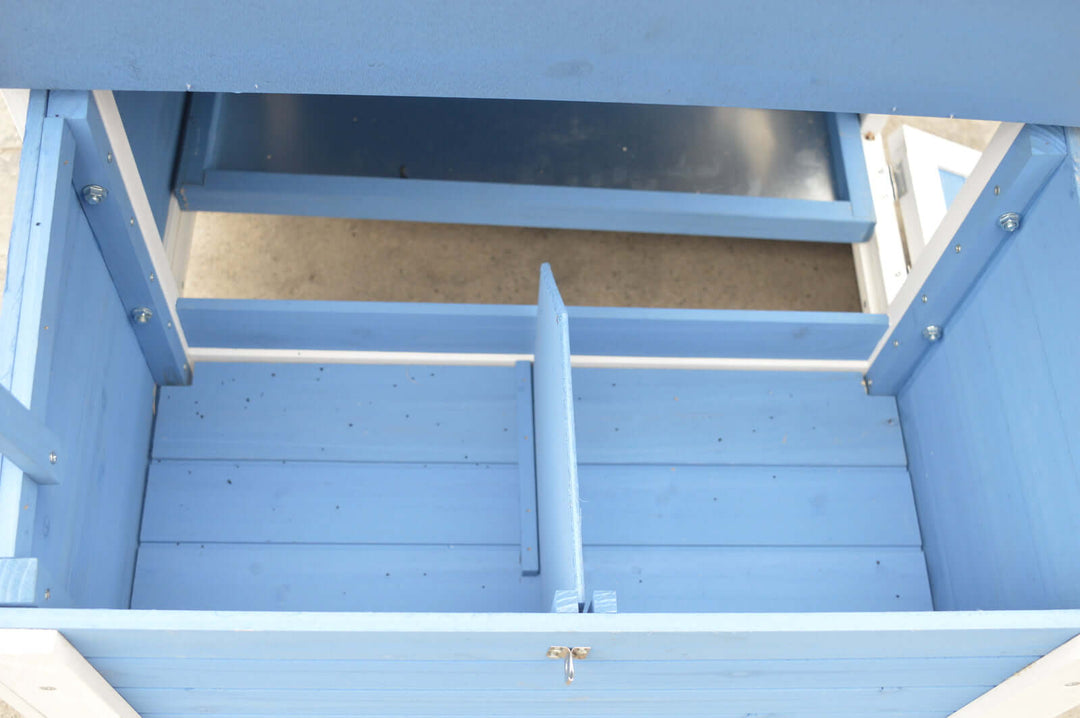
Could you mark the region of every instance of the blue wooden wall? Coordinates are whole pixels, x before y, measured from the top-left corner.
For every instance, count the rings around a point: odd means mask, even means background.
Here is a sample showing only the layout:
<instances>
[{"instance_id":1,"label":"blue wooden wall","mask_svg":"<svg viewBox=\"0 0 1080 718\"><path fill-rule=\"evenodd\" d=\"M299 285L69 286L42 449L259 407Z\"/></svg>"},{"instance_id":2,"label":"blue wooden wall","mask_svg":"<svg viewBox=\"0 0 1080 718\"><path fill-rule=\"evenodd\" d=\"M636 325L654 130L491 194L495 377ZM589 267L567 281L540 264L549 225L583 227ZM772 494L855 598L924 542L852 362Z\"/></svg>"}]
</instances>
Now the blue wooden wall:
<instances>
[{"instance_id":1,"label":"blue wooden wall","mask_svg":"<svg viewBox=\"0 0 1080 718\"><path fill-rule=\"evenodd\" d=\"M1065 160L967 300L945 328L945 337L932 348L898 396L898 400L936 609L1035 609L1080 607L1080 381L1078 311L1080 304L1080 217L1075 161Z\"/></svg>"},{"instance_id":2,"label":"blue wooden wall","mask_svg":"<svg viewBox=\"0 0 1080 718\"><path fill-rule=\"evenodd\" d=\"M37 576L28 579L30 595L7 596L0 580L0 601L56 606L128 608L133 575L153 413L154 382L72 183L75 143L64 118L46 117L43 92L28 125L29 151L20 169L27 181L20 188L0 332L6 353L3 380L58 437L65 448L57 462L59 484L33 486L6 461L0 482L0 528L18 537L0 552L0 573L9 558L36 561Z\"/></svg>"}]
</instances>

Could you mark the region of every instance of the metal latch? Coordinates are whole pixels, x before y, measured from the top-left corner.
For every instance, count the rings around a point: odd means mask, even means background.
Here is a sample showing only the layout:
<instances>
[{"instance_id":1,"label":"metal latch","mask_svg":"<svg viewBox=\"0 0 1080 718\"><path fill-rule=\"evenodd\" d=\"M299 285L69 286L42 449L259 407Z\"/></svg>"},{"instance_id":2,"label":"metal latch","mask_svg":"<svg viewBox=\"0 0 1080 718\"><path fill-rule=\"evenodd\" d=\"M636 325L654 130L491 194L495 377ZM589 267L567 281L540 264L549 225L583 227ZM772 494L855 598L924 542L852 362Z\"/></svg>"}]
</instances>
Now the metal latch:
<instances>
[{"instance_id":1,"label":"metal latch","mask_svg":"<svg viewBox=\"0 0 1080 718\"><path fill-rule=\"evenodd\" d=\"M548 658L564 660L564 675L566 684L569 685L573 683L575 676L574 659L582 660L588 657L591 647L575 647L571 648L563 646L553 646L548 649L547 654Z\"/></svg>"}]
</instances>

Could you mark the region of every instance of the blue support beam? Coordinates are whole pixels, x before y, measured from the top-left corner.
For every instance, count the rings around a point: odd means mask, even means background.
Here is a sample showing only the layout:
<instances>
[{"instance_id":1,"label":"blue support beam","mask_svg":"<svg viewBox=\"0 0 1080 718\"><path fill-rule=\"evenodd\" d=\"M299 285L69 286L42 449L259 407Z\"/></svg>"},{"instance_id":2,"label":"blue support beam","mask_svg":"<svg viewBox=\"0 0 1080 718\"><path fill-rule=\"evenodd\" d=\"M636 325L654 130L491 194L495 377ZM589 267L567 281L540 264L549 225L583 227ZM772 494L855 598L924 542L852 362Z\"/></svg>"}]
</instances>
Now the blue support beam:
<instances>
[{"instance_id":1,"label":"blue support beam","mask_svg":"<svg viewBox=\"0 0 1080 718\"><path fill-rule=\"evenodd\" d=\"M181 205L184 210L281 214L309 216L659 233L852 243L865 240L872 229L873 221L856 215L850 202L579 187L562 187L434 180L275 174L258 172L213 170L206 172L204 184L180 187Z\"/></svg>"},{"instance_id":2,"label":"blue support beam","mask_svg":"<svg viewBox=\"0 0 1080 718\"><path fill-rule=\"evenodd\" d=\"M193 347L231 348L506 353L528 354L533 352L536 307L519 305L443 304L262 300L180 299L178 309L188 340ZM567 307L567 311L574 324L574 353L592 355L866 360L889 325L884 315L858 313L589 307Z\"/></svg>"},{"instance_id":3,"label":"blue support beam","mask_svg":"<svg viewBox=\"0 0 1080 718\"><path fill-rule=\"evenodd\" d=\"M568 316L549 266L546 262L541 266L533 378L537 497L539 517L540 569L544 606L550 601L552 612L580 612L585 602L583 547L571 376Z\"/></svg>"},{"instance_id":4,"label":"blue support beam","mask_svg":"<svg viewBox=\"0 0 1080 718\"><path fill-rule=\"evenodd\" d=\"M20 467L26 476L41 484L52 484L59 483L57 465L63 452L56 436L42 421L16 399L9 390L0 388L0 454Z\"/></svg>"},{"instance_id":5,"label":"blue support beam","mask_svg":"<svg viewBox=\"0 0 1080 718\"><path fill-rule=\"evenodd\" d=\"M858 115L845 113L828 115L828 127L833 164L833 175L838 197L846 200L851 210L853 219L862 223L864 233L857 241L868 240L874 229L875 217L873 201L861 139L862 134Z\"/></svg>"},{"instance_id":6,"label":"blue support beam","mask_svg":"<svg viewBox=\"0 0 1080 718\"><path fill-rule=\"evenodd\" d=\"M979 190L969 181L961 191L950 213L967 211L951 242L952 248L944 252L889 337L867 374L872 394L893 395L899 391L925 356L936 349L935 343L948 340L949 322L970 293L974 291L988 267L994 263L1004 243L1023 240L1022 216L1066 157L1065 135L1061 128L1030 125L1023 128L985 185L981 194L973 195ZM1002 215L1010 212L1017 213L1021 222L1019 231L1007 231L1001 224Z\"/></svg>"},{"instance_id":7,"label":"blue support beam","mask_svg":"<svg viewBox=\"0 0 1080 718\"><path fill-rule=\"evenodd\" d=\"M1080 72L1072 30L1080 26L1080 4L1038 0L1022 12L1008 0L986 0L974 10L968 0L941 0L930 5L842 0L825 4L767 0L752 3L679 0L661 4L649 0L456 3L422 0L408 3L333 2L314 13L304 0L280 0L269 13L259 4L217 3L205 0L164 10L156 4L126 0L107 4L71 4L58 13L53 3L5 3L7 21L0 26L0 86L506 98L756 107L945 116L1080 125Z\"/></svg>"},{"instance_id":8,"label":"blue support beam","mask_svg":"<svg viewBox=\"0 0 1080 718\"><path fill-rule=\"evenodd\" d=\"M142 232L152 232L157 237L152 215L148 220L152 226L142 226L131 192L145 193L144 187L126 182L114 154L121 150L112 146L101 114L91 94L86 92L53 92L49 99L49 114L66 120L76 141L73 183L118 293L132 320L136 336L155 381L164 385L187 384L192 380L182 332L172 319L173 312Z\"/></svg>"}]
</instances>

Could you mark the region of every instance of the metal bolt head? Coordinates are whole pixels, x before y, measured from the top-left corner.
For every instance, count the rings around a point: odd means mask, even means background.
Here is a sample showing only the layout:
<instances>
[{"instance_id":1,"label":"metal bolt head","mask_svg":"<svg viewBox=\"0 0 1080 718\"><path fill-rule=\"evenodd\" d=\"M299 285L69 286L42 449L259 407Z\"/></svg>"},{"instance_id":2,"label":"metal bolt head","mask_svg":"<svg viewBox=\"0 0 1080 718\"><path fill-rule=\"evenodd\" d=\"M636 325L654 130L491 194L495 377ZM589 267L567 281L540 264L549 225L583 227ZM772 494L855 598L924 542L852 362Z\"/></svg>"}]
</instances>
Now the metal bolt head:
<instances>
[{"instance_id":1,"label":"metal bolt head","mask_svg":"<svg viewBox=\"0 0 1080 718\"><path fill-rule=\"evenodd\" d=\"M923 329L923 334L924 338L931 342L935 342L941 339L943 335L941 327L934 325L929 325Z\"/></svg>"},{"instance_id":2,"label":"metal bolt head","mask_svg":"<svg viewBox=\"0 0 1080 718\"><path fill-rule=\"evenodd\" d=\"M98 205L107 198L108 192L105 188L99 185L87 185L82 188L82 195L87 204L94 205Z\"/></svg>"},{"instance_id":3,"label":"metal bolt head","mask_svg":"<svg viewBox=\"0 0 1080 718\"><path fill-rule=\"evenodd\" d=\"M54 451L50 452L48 457L50 464L56 464L58 460L58 454Z\"/></svg>"},{"instance_id":4,"label":"metal bolt head","mask_svg":"<svg viewBox=\"0 0 1080 718\"><path fill-rule=\"evenodd\" d=\"M999 217L998 222L1001 228L1008 232L1013 232L1020 228L1021 220L1021 216L1015 212L1006 212Z\"/></svg>"},{"instance_id":5,"label":"metal bolt head","mask_svg":"<svg viewBox=\"0 0 1080 718\"><path fill-rule=\"evenodd\" d=\"M137 307L131 311L131 316L133 321L139 324L146 324L152 319L153 313L151 309L147 307Z\"/></svg>"}]
</instances>

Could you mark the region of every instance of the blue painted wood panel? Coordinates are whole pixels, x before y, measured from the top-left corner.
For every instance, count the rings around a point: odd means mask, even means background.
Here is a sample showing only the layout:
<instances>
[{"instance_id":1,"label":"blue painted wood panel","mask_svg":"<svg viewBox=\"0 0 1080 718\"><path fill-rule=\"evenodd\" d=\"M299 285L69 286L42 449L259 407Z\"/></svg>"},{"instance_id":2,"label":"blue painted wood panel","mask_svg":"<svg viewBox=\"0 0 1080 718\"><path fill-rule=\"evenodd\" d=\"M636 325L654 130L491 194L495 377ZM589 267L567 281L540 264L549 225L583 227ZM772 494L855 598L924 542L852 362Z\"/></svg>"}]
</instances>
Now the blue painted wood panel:
<instances>
[{"instance_id":1,"label":"blue painted wood panel","mask_svg":"<svg viewBox=\"0 0 1080 718\"><path fill-rule=\"evenodd\" d=\"M193 386L161 388L154 458L211 459L513 463L517 461L515 376L513 367L468 367L242 364L201 364Z\"/></svg>"},{"instance_id":2,"label":"blue painted wood panel","mask_svg":"<svg viewBox=\"0 0 1080 718\"><path fill-rule=\"evenodd\" d=\"M642 0L583 4L565 0L541 6L523 1L458 5L426 0L403 9L395 4L337 2L314 16L306 3L290 0L268 14L256 5L222 5L203 0L187 10L167 12L135 1L105 7L73 6L58 15L47 4L25 7L0 29L0 86L354 94L462 97L508 97L876 112L1080 124L1080 98L1066 91L1079 82L1073 35L1059 28L1080 27L1080 9L1070 3L1038 2L1028 14L1009 13L1016 6L1003 0L988 2L974 16L964 0L946 0L931 7L840 2L823 6L771 0L750 5L684 0L662 6ZM103 37L127 37L123 45L104 45ZM1006 47L1026 48L1020 56L1001 52Z\"/></svg>"},{"instance_id":3,"label":"blue painted wood panel","mask_svg":"<svg viewBox=\"0 0 1080 718\"><path fill-rule=\"evenodd\" d=\"M153 416L154 382L89 227L72 190L67 198L71 205L64 270L56 279L66 297L79 297L79 301L65 301L52 330L55 334L46 421L66 447L63 462L63 484L39 488L32 551L53 576L46 605L126 608L131 586Z\"/></svg>"},{"instance_id":4,"label":"blue painted wood panel","mask_svg":"<svg viewBox=\"0 0 1080 718\"><path fill-rule=\"evenodd\" d=\"M789 239L854 243L868 238L874 224L857 117L713 107L690 107L602 103L537 102L451 98L320 95L196 95L189 112L177 196L184 210L239 212Z\"/></svg>"},{"instance_id":5,"label":"blue painted wood panel","mask_svg":"<svg viewBox=\"0 0 1080 718\"><path fill-rule=\"evenodd\" d=\"M142 542L343 543L372 544L513 544L519 540L519 485L514 464L441 464L263 461L154 461L150 468L141 531Z\"/></svg>"},{"instance_id":6,"label":"blue painted wood panel","mask_svg":"<svg viewBox=\"0 0 1080 718\"><path fill-rule=\"evenodd\" d=\"M359 545L355 544L143 543L140 547L131 608L215 610L490 612L544 611L551 599L542 601L539 578L523 576L519 564L519 546L516 540L506 545Z\"/></svg>"},{"instance_id":7,"label":"blue painted wood panel","mask_svg":"<svg viewBox=\"0 0 1080 718\"><path fill-rule=\"evenodd\" d=\"M920 547L745 547L595 546L585 545L586 574L589 585L616 590L621 612L722 612L915 611L932 609L925 562Z\"/></svg>"},{"instance_id":8,"label":"blue painted wood panel","mask_svg":"<svg viewBox=\"0 0 1080 718\"><path fill-rule=\"evenodd\" d=\"M536 312L535 306L251 300L180 299L177 307L191 347L455 352L532 353ZM854 313L595 307L567 307L573 328L572 342L574 354L596 355L867 360L888 326L885 315Z\"/></svg>"},{"instance_id":9,"label":"blue painted wood panel","mask_svg":"<svg viewBox=\"0 0 1080 718\"><path fill-rule=\"evenodd\" d=\"M9 555L37 560L36 585L32 586L33 601L47 606L127 607L130 594L153 411L154 386L128 319L71 184L73 146L64 119L44 118L46 99L42 93L31 103L39 114L40 140L31 139L23 162L25 184L20 187L20 219L11 249L14 281L8 281L3 321L9 352L5 372L15 393L30 401L31 409L63 444L56 466L64 475L63 484L38 488L33 496L17 490L23 479L4 471L5 525L16 532Z\"/></svg>"},{"instance_id":10,"label":"blue painted wood panel","mask_svg":"<svg viewBox=\"0 0 1080 718\"><path fill-rule=\"evenodd\" d=\"M521 607L520 588L522 513L517 425L521 406L516 368L237 364L205 364L191 387L162 388L143 524L136 597L139 607L337 610L386 610L429 599L436 610L497 610L498 600L475 596L475 583L509 593L503 600ZM575 512L580 492L584 514L585 575L591 588L607 589L631 583L631 611L753 610L907 610L929 608L926 574L894 399L866 396L857 375L766 372L579 370L572 395L582 456L582 488L560 493L553 510ZM381 582L369 585L349 572L335 578L335 566L361 560L383 579L408 546L426 555L450 544L458 552L480 550L494 573L478 580L443 569L384 600ZM566 440L553 446L537 441L537 456L566 461ZM540 495L541 577L544 569L544 536L564 536L544 523L544 503ZM325 592L281 592L309 582L340 588ZM533 582L529 602L547 607ZM538 356L565 364L565 353ZM575 540L555 556L572 556ZM406 589L427 594L410 599Z\"/></svg>"},{"instance_id":11,"label":"blue painted wood panel","mask_svg":"<svg viewBox=\"0 0 1080 718\"><path fill-rule=\"evenodd\" d=\"M247 172L217 171L207 174L203 185L184 185L181 206L188 210L412 221L722 236L849 243L863 240L872 228L872 221L854 215L849 202L681 193L659 191L463 182L304 175L279 175Z\"/></svg>"},{"instance_id":12,"label":"blue painted wood panel","mask_svg":"<svg viewBox=\"0 0 1080 718\"><path fill-rule=\"evenodd\" d=\"M627 464L726 464L818 466L905 466L906 460L895 402L892 397L867 397L856 373L574 369L574 380L579 456L582 463Z\"/></svg>"},{"instance_id":13,"label":"blue painted wood panel","mask_svg":"<svg viewBox=\"0 0 1080 718\"><path fill-rule=\"evenodd\" d=\"M518 689L553 690L551 673L538 664L535 670L522 670L521 661L429 661L202 659L174 658L90 658L90 662L116 688L219 690L340 690L344 685L353 690L414 690L421 675L426 689L495 690L511 685ZM636 661L591 660L582 666L589 686L606 690L640 689L644 685L662 685L672 689L709 687L713 689L835 689L894 686L916 687L992 685L1034 661L1036 656L901 659L743 660L694 661L690 660Z\"/></svg>"},{"instance_id":14,"label":"blue painted wood panel","mask_svg":"<svg viewBox=\"0 0 1080 718\"><path fill-rule=\"evenodd\" d=\"M956 314L943 340L934 347L898 396L936 607L943 610L976 609L1064 608L1080 606L1080 577L1075 568L1080 544L1080 409L1080 374L1076 362L1076 308L1080 299L1075 270L1080 264L1080 245L1075 238L1080 215L1073 161L1060 168L1027 213L1021 225Z\"/></svg>"},{"instance_id":15,"label":"blue painted wood panel","mask_svg":"<svg viewBox=\"0 0 1080 718\"><path fill-rule=\"evenodd\" d=\"M1000 611L896 613L616 614L559 614L303 613L6 609L0 612L0 626L7 628L53 628L61 631L85 657L117 657L209 659L436 661L452 660L518 662L552 666L543 656L549 644L605 646L594 658L617 661L704 660L790 660L1006 657L1042 655L1080 634L1080 611Z\"/></svg>"},{"instance_id":16,"label":"blue painted wood panel","mask_svg":"<svg viewBox=\"0 0 1080 718\"><path fill-rule=\"evenodd\" d=\"M946 715L1020 667L1072 637L1080 628L1078 612L1027 612L835 614L559 615L318 614L58 611L0 611L3 627L57 627L145 715L197 715L202 709L229 715L351 714L378 706L392 714L409 714L415 697L469 706L485 698L498 709L531 716L532 705L585 698L597 714L626 714L628 697L658 712L654 700L666 698L665 711L727 715L726 706L753 713L763 705L799 717L845 714ZM579 666L578 681L570 690L561 685L561 666L541 656L551 642L593 646L593 654ZM446 714L435 705L426 715Z\"/></svg>"},{"instance_id":17,"label":"blue painted wood panel","mask_svg":"<svg viewBox=\"0 0 1080 718\"><path fill-rule=\"evenodd\" d=\"M584 465L579 468L585 545L638 545L673 546L727 545L732 546L920 546L921 542L908 473L904 468L840 467L640 465Z\"/></svg>"},{"instance_id":18,"label":"blue painted wood panel","mask_svg":"<svg viewBox=\"0 0 1080 718\"><path fill-rule=\"evenodd\" d=\"M878 713L918 712L947 714L950 706L961 706L985 692L989 686L931 687L885 690L880 687L824 690L807 689L771 690L652 689L648 688L606 691L588 687L586 661L577 670L580 679L570 690L563 687L557 674L550 689L539 693L528 690L468 691L389 691L333 691L229 690L192 693L184 690L128 689L123 695L145 715L238 714L260 715L363 716L565 716L587 702L594 714L617 716L654 716L664 711L677 710L679 715L737 717L760 711L784 715L816 703L822 709L827 700L832 715L864 715ZM561 667L547 666L550 673L561 671Z\"/></svg>"},{"instance_id":19,"label":"blue painted wood panel","mask_svg":"<svg viewBox=\"0 0 1080 718\"><path fill-rule=\"evenodd\" d=\"M571 375L568 316L549 265L544 263L540 272L533 383L533 405L536 464L536 487L540 550L540 575L544 602L552 605L552 610L578 611L585 604L585 584L582 551L582 524L576 442L574 396Z\"/></svg>"}]
</instances>

